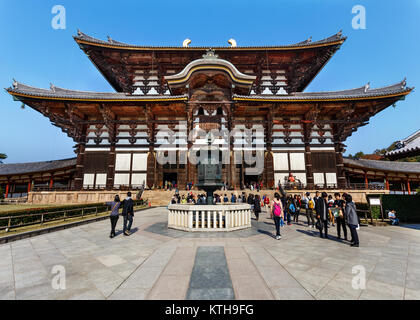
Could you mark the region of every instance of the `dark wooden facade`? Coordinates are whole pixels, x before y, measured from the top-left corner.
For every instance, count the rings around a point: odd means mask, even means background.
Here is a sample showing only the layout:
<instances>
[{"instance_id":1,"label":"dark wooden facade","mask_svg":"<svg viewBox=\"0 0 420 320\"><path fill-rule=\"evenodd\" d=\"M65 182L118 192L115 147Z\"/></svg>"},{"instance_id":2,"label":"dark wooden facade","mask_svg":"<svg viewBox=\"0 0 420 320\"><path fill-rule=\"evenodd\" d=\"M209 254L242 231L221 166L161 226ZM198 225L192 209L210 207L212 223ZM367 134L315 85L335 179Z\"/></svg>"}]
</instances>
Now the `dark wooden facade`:
<instances>
[{"instance_id":1,"label":"dark wooden facade","mask_svg":"<svg viewBox=\"0 0 420 320\"><path fill-rule=\"evenodd\" d=\"M165 186L165 181L175 180L182 187L189 182L197 183L197 169L188 159L184 150L192 150L199 140L186 138L199 128L208 132L213 129L229 132L251 130L252 147L263 155L264 171L257 175L247 175L245 160L234 162L245 148L238 147L236 138L229 138L224 145L229 163L223 164L223 180L236 189L251 181L260 182L270 188L281 182L291 173L301 181L304 187L329 186L346 188L346 181L342 155L345 139L360 127L367 124L371 117L406 96L412 89L406 87L405 81L384 88L370 89L368 85L355 89L335 92L303 93L302 91L343 43L345 39L341 34L316 42L306 41L295 45L271 47L225 47L212 50L207 48L149 47L132 46L111 40L107 42L95 39L79 33L75 40L118 93L100 93L73 91L52 86L49 90L35 88L15 82L8 92L16 98L46 116L76 142L77 161L75 179L75 188L98 187L104 188L136 187L144 182L149 187ZM166 155L159 135L166 129L174 134L177 161L172 164L160 164L158 158ZM258 138L258 130L263 130L263 138Z\"/></svg>"}]
</instances>

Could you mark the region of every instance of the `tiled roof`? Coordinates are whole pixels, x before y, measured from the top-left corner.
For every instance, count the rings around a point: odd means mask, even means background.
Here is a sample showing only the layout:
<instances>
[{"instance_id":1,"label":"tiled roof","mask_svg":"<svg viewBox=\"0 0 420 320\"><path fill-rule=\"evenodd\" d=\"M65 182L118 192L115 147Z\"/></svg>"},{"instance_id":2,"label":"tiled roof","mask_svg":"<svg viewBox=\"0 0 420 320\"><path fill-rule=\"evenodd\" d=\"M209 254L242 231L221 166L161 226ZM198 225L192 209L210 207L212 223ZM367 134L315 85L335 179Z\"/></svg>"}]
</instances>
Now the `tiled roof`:
<instances>
[{"instance_id":1,"label":"tiled roof","mask_svg":"<svg viewBox=\"0 0 420 320\"><path fill-rule=\"evenodd\" d=\"M374 160L358 159L358 160L347 158L343 158L344 166L352 166L361 168L366 169L378 170L383 171L388 171L404 173L415 173L420 174L420 162L409 162L387 161Z\"/></svg>"},{"instance_id":2,"label":"tiled roof","mask_svg":"<svg viewBox=\"0 0 420 320\"><path fill-rule=\"evenodd\" d=\"M34 97L52 98L56 99L71 100L73 99L78 100L132 100L136 101L141 100L177 100L187 98L187 95L172 96L170 95L132 95L124 93L114 92L116 93L94 92L70 90L51 85L50 89L37 88L14 81L12 87L6 89L6 91L13 95L24 95Z\"/></svg>"},{"instance_id":3,"label":"tiled roof","mask_svg":"<svg viewBox=\"0 0 420 320\"><path fill-rule=\"evenodd\" d=\"M369 84L365 85L365 86L353 89L339 91L321 92L299 92L288 95L252 95L248 96L238 95L234 95L234 99L239 100L245 99L262 100L311 100L320 100L343 99L360 99L365 98L404 94L408 93L414 88L406 87L406 80L401 81L401 82L388 86L372 89L371 90Z\"/></svg>"},{"instance_id":4,"label":"tiled roof","mask_svg":"<svg viewBox=\"0 0 420 320\"><path fill-rule=\"evenodd\" d=\"M324 39L312 42L310 37L308 40L306 40L298 43L286 45L268 46L242 46L232 47L228 46L220 47L210 47L213 49L222 50L227 49L231 50L244 49L292 49L299 48L314 47L322 45L327 45L331 43L342 42L347 38L342 36L342 32L341 31L333 35ZM116 41L108 37L108 41L104 41L90 36L78 30L78 34L74 38L77 42L81 41L99 45L117 47L125 48L144 49L188 49L193 50L197 49L201 50L211 48L209 47L198 47L190 46L186 48L181 46L146 46L134 45Z\"/></svg>"},{"instance_id":5,"label":"tiled roof","mask_svg":"<svg viewBox=\"0 0 420 320\"><path fill-rule=\"evenodd\" d=\"M410 152L419 151L420 153L420 130L419 130L414 133L405 139L398 142L400 147L394 150L390 151L386 154L388 156L402 154Z\"/></svg>"},{"instance_id":6,"label":"tiled roof","mask_svg":"<svg viewBox=\"0 0 420 320\"><path fill-rule=\"evenodd\" d=\"M13 86L6 89L11 95L24 96L67 100L93 100L97 101L116 100L130 100L134 101L151 100L180 100L187 99L188 95L132 95L124 93L105 93L70 90L52 86L49 90L30 86L14 81ZM309 101L316 100L322 100L370 98L393 95L401 95L409 93L413 88L406 87L406 80L393 85L375 89L369 89L369 85L362 87L348 90L327 92L295 93L287 95L233 95L233 100L279 100L298 101L305 100Z\"/></svg>"},{"instance_id":7,"label":"tiled roof","mask_svg":"<svg viewBox=\"0 0 420 320\"><path fill-rule=\"evenodd\" d=\"M21 174L27 174L32 173L58 170L70 167L76 166L76 158L71 158L67 159L57 160L37 162L20 163L4 164L0 164L0 176L7 176Z\"/></svg>"}]
</instances>

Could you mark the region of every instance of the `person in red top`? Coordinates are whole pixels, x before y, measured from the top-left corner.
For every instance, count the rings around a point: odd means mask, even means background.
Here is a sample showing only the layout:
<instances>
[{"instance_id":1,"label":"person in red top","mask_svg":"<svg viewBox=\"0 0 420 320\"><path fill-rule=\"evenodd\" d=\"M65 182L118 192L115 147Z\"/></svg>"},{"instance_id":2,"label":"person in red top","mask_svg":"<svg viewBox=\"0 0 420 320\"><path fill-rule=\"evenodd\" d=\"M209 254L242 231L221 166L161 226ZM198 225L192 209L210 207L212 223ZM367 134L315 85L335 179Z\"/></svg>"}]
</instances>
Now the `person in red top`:
<instances>
[{"instance_id":1,"label":"person in red top","mask_svg":"<svg viewBox=\"0 0 420 320\"><path fill-rule=\"evenodd\" d=\"M271 210L269 210L270 198L269 200L268 196L264 196L263 202L264 200L264 206L267 211L267 213L270 212L270 218L272 218L272 214Z\"/></svg>"}]
</instances>

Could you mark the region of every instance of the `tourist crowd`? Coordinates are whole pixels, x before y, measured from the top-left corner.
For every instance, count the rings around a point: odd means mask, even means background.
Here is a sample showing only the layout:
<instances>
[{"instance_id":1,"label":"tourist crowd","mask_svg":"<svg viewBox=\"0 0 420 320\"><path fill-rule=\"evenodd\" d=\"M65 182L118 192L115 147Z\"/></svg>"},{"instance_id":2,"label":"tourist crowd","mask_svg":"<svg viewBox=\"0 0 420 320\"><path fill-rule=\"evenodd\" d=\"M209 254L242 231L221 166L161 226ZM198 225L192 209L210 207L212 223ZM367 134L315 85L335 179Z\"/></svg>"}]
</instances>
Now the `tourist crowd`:
<instances>
[{"instance_id":1,"label":"tourist crowd","mask_svg":"<svg viewBox=\"0 0 420 320\"><path fill-rule=\"evenodd\" d=\"M214 193L212 202L213 204L228 203L245 203L250 204L252 210L255 215L255 219L258 221L263 207L270 214L270 218L274 220L276 228L276 239L281 239L280 231L280 227L295 223L299 223L299 217L302 215L306 216L308 228L318 228L320 237L329 239L328 228L336 226L337 230L337 236L340 240L342 234L344 240L348 241L348 230L349 228L351 238L350 242L351 246L359 246L359 240L357 232L359 225L359 220L356 211L356 207L350 194L346 194L335 193L333 197L325 192L321 193L317 191L314 197L308 192L303 195L293 195L281 196L276 192L272 201L265 195L261 196L257 194L243 192L238 195L234 193L229 194L225 194ZM204 193L194 194L191 190L187 194L181 195L177 192L172 197L171 204L207 204L208 200Z\"/></svg>"}]
</instances>

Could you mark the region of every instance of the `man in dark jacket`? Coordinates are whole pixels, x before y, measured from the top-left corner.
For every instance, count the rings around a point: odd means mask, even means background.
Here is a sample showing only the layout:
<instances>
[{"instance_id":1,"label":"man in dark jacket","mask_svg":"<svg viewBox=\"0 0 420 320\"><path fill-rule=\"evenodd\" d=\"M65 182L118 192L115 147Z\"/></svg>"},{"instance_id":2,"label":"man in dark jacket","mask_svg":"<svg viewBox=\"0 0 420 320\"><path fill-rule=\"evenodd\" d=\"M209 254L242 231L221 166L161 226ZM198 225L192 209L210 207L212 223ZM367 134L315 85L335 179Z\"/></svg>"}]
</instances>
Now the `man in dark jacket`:
<instances>
[{"instance_id":1,"label":"man in dark jacket","mask_svg":"<svg viewBox=\"0 0 420 320\"><path fill-rule=\"evenodd\" d=\"M326 192L322 192L322 196L317 198L315 206L318 222L319 220L320 226L319 230L320 232L320 237L323 238L323 233L322 231L324 228L325 238L328 239L328 216L329 218L327 200L328 196Z\"/></svg>"},{"instance_id":2,"label":"man in dark jacket","mask_svg":"<svg viewBox=\"0 0 420 320\"><path fill-rule=\"evenodd\" d=\"M134 204L132 199L131 196L131 192L127 192L127 198L122 201L123 210L122 211L122 215L124 220L123 225L123 231L124 235L129 236L131 228L133 221L134 212L133 208ZM127 227L127 223L128 221L128 225Z\"/></svg>"}]
</instances>

